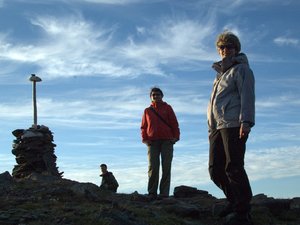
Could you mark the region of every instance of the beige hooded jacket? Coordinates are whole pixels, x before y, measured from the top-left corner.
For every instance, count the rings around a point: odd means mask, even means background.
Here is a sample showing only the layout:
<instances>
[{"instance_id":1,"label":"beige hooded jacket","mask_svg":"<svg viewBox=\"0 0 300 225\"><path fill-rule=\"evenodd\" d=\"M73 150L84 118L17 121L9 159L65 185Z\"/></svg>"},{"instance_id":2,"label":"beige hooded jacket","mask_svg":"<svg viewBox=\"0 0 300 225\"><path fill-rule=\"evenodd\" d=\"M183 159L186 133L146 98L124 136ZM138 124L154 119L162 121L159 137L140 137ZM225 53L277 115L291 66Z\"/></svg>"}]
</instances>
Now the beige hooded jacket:
<instances>
[{"instance_id":1,"label":"beige hooded jacket","mask_svg":"<svg viewBox=\"0 0 300 225\"><path fill-rule=\"evenodd\" d=\"M236 56L231 58L224 58L222 61L214 63L212 67L217 71L217 75L214 81L213 88L208 106L207 113L209 132L218 129L236 127L240 127L241 123L247 123L252 127L255 123L255 81L253 73L249 66L247 57L244 53L240 53Z\"/></svg>"}]
</instances>

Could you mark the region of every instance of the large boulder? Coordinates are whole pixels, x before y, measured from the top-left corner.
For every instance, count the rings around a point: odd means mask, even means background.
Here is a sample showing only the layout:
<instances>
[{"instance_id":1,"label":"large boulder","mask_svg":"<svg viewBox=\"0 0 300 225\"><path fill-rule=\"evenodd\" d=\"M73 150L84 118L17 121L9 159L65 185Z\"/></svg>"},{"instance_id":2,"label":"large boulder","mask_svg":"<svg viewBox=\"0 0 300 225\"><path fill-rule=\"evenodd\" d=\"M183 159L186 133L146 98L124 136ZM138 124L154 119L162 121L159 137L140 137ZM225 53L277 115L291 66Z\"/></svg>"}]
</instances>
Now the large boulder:
<instances>
[{"instance_id":1,"label":"large boulder","mask_svg":"<svg viewBox=\"0 0 300 225\"><path fill-rule=\"evenodd\" d=\"M198 195L208 195L208 193L207 191L199 190L196 188L183 185L182 185L174 188L174 196L175 198L179 198L194 197Z\"/></svg>"}]
</instances>

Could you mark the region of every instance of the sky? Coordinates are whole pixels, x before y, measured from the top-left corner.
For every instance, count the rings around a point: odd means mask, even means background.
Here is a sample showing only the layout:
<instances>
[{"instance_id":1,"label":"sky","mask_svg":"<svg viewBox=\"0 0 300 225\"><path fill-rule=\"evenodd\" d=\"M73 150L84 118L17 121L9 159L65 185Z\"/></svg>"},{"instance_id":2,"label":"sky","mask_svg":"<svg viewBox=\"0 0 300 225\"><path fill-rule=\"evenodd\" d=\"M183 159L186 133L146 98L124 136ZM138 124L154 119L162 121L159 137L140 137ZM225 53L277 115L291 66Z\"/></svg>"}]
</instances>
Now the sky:
<instances>
[{"instance_id":1,"label":"sky","mask_svg":"<svg viewBox=\"0 0 300 225\"><path fill-rule=\"evenodd\" d=\"M140 125L144 109L150 105L149 91L152 86L159 86L164 92L164 100L173 107L180 125L181 137L174 147L174 156L172 166L171 195L175 186L185 185L204 190L217 197L224 197L223 193L211 181L208 172L208 139L206 111L215 74L211 67L213 62L220 60L215 45L217 35L225 30L235 33L240 39L243 52L247 55L256 80L256 123L248 139L245 160L245 167L249 177L254 195L263 193L270 197L281 198L300 197L300 87L300 56L300 1L294 0L135 0L0 0L0 173L7 171L11 173L16 164L15 157L11 152L14 138L11 132L17 129L28 129L33 125L32 84L29 80L30 74L35 74L43 80L37 84L37 106L38 124L47 126L53 132L58 170L65 173L63 178L100 185L100 163L106 163L120 184L119 193L130 193L137 191L142 194L147 194L147 147L141 142Z\"/></svg>"}]
</instances>

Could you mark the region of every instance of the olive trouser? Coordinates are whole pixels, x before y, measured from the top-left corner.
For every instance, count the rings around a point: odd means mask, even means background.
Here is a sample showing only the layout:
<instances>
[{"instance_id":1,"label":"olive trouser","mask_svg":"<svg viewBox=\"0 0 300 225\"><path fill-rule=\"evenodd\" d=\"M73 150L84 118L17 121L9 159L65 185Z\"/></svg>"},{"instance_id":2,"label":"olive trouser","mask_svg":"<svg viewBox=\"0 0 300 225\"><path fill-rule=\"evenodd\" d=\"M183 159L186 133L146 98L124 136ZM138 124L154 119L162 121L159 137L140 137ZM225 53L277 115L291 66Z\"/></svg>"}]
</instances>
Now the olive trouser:
<instances>
[{"instance_id":1,"label":"olive trouser","mask_svg":"<svg viewBox=\"0 0 300 225\"><path fill-rule=\"evenodd\" d=\"M160 195L167 196L169 196L170 187L171 173L171 166L173 155L173 143L169 140L158 140L156 141L152 141L151 145L149 146L148 147L148 160L149 164L148 171L148 193L151 194L156 195L157 193L159 178L160 157L161 155L162 167L162 176L160 182L159 191L160 189Z\"/></svg>"},{"instance_id":2,"label":"olive trouser","mask_svg":"<svg viewBox=\"0 0 300 225\"><path fill-rule=\"evenodd\" d=\"M250 203L252 196L252 192L248 178L248 177L244 168L244 159L246 148L246 143L248 136L244 138L240 139L239 136L239 128L226 128L224 129L216 130L211 133L209 137L210 146L209 159L209 170L211 178L216 185L221 189L222 189L227 199L233 208L235 212L242 213L250 211Z\"/></svg>"}]
</instances>

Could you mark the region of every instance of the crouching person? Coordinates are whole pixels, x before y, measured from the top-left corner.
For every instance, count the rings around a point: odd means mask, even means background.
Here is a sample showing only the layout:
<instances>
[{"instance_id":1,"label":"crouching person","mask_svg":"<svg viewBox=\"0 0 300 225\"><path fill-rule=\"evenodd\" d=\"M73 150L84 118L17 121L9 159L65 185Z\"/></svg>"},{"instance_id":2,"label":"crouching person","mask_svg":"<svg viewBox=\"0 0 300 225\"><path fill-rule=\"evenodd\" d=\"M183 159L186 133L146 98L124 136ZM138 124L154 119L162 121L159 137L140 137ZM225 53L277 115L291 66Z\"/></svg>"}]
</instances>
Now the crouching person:
<instances>
[{"instance_id":1,"label":"crouching person","mask_svg":"<svg viewBox=\"0 0 300 225\"><path fill-rule=\"evenodd\" d=\"M103 178L102 179L100 187L101 190L108 190L113 192L117 192L117 187L118 189L119 185L117 181L112 172L109 172L107 169L107 165L105 164L101 164L100 166L102 174L99 176Z\"/></svg>"}]
</instances>

